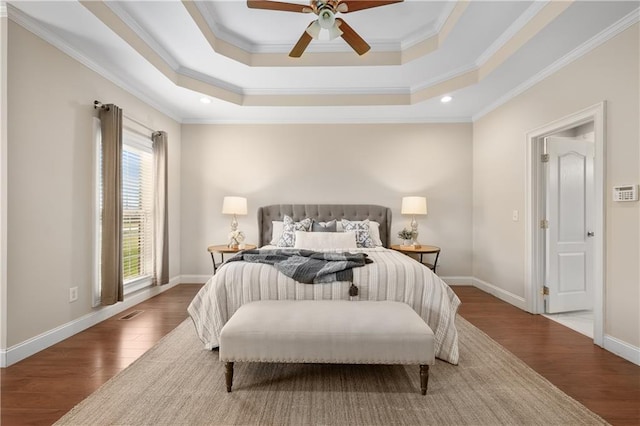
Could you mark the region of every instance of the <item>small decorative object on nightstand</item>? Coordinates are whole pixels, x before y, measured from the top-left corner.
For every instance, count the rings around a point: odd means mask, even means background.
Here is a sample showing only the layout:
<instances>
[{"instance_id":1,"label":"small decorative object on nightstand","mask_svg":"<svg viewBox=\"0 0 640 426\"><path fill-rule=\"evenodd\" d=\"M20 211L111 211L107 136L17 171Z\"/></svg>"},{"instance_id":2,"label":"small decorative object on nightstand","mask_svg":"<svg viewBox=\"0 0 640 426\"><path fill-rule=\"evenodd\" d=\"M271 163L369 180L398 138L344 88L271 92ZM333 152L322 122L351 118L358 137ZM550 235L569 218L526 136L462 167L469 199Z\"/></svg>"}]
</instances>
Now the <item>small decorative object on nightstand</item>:
<instances>
[{"instance_id":1,"label":"small decorative object on nightstand","mask_svg":"<svg viewBox=\"0 0 640 426\"><path fill-rule=\"evenodd\" d=\"M240 252L238 251L255 249L257 246L250 244L245 244L244 248L240 249L239 247L232 248L227 245L213 245L208 247L207 249L211 256L213 264L213 273L215 274L218 268L224 261L224 254L234 254ZM221 255L221 263L219 264L216 263L215 254L218 253Z\"/></svg>"},{"instance_id":2,"label":"small decorative object on nightstand","mask_svg":"<svg viewBox=\"0 0 640 426\"><path fill-rule=\"evenodd\" d=\"M401 210L401 214L408 214L412 215L411 226L412 237L412 241L411 245L417 247L421 247L417 240L418 234L418 224L416 220L415 215L427 215L427 205L425 197L413 196L409 197L403 197L402 202Z\"/></svg>"},{"instance_id":3,"label":"small decorative object on nightstand","mask_svg":"<svg viewBox=\"0 0 640 426\"><path fill-rule=\"evenodd\" d=\"M405 228L398 232L398 237L403 240L403 244L399 247L408 248L412 247L411 244L411 240L413 236L413 232L410 230L406 228Z\"/></svg>"},{"instance_id":4,"label":"small decorative object on nightstand","mask_svg":"<svg viewBox=\"0 0 640 426\"><path fill-rule=\"evenodd\" d=\"M414 254L419 255L419 262L422 263L430 269L435 273L436 273L437 264L439 255L441 250L440 247L427 245L415 246L411 246L391 245L391 249L401 252L408 255ZM433 263L425 263L422 256L426 254L435 254L435 258Z\"/></svg>"},{"instance_id":5,"label":"small decorative object on nightstand","mask_svg":"<svg viewBox=\"0 0 640 426\"><path fill-rule=\"evenodd\" d=\"M230 196L225 196L223 201L222 213L233 215L231 223L231 231L229 234L229 239L228 248L237 248L243 242L245 237L243 232L237 229L238 227L238 223L236 215L247 215L247 199L243 197Z\"/></svg>"}]
</instances>

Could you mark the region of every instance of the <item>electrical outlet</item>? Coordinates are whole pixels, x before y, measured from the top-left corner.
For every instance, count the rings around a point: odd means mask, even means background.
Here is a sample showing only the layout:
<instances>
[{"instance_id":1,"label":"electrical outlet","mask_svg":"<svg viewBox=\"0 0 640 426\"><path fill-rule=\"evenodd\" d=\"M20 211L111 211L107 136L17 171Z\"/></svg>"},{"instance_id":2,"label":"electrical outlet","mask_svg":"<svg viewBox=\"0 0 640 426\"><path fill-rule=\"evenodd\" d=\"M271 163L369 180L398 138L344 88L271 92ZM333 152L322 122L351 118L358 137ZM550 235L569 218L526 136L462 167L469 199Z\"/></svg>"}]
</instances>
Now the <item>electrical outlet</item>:
<instances>
[{"instance_id":1,"label":"electrical outlet","mask_svg":"<svg viewBox=\"0 0 640 426\"><path fill-rule=\"evenodd\" d=\"M512 220L515 222L519 221L519 211L517 210L513 210L512 213Z\"/></svg>"},{"instance_id":2,"label":"electrical outlet","mask_svg":"<svg viewBox=\"0 0 640 426\"><path fill-rule=\"evenodd\" d=\"M69 289L69 302L73 302L77 300L78 298L78 287L73 287Z\"/></svg>"}]
</instances>

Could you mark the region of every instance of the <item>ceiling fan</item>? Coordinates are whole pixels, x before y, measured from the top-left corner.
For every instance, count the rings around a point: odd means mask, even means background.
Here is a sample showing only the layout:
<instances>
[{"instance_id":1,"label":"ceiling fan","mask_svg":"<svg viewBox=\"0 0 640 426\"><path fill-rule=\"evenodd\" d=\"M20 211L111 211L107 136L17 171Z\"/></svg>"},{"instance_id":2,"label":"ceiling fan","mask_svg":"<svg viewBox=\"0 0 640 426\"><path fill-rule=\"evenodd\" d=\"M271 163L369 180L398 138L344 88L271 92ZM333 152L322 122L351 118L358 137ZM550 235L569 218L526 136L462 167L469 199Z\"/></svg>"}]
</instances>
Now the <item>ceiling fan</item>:
<instances>
[{"instance_id":1,"label":"ceiling fan","mask_svg":"<svg viewBox=\"0 0 640 426\"><path fill-rule=\"evenodd\" d=\"M342 19L335 16L338 12L347 13L401 2L404 0L310 0L310 5L264 0L247 0L248 8L304 13L314 13L319 17L309 24L298 41L289 54L290 57L300 57L308 46L312 39L317 39L322 28L329 31L329 37L332 41L340 35L360 56L370 50L370 46Z\"/></svg>"}]
</instances>

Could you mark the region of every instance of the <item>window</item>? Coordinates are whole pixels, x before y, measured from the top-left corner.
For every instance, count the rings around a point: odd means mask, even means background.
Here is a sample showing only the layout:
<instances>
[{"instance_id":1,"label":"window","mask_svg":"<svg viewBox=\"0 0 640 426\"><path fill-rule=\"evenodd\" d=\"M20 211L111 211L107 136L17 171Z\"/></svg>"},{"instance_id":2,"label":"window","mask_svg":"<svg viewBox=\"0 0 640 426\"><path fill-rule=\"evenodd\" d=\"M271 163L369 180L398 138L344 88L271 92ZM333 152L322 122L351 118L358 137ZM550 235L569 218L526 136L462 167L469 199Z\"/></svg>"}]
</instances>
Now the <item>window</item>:
<instances>
[{"instance_id":1,"label":"window","mask_svg":"<svg viewBox=\"0 0 640 426\"><path fill-rule=\"evenodd\" d=\"M153 217L153 164L152 143L151 139L126 130L123 133L122 166L123 231L123 245L122 249L123 263L124 295L152 284ZM98 306L100 302L100 267L101 225L100 221L102 208L102 185L101 142L100 121L96 118L94 124L95 148L95 183L96 193L94 209L94 236L95 234L94 259L95 265L93 306Z\"/></svg>"},{"instance_id":2,"label":"window","mask_svg":"<svg viewBox=\"0 0 640 426\"><path fill-rule=\"evenodd\" d=\"M124 132L123 137L122 179L123 185L122 193L123 201L123 269L125 292L128 286L141 284L145 286L151 284L152 264L153 195L152 182L152 151L151 140L146 140L134 134Z\"/></svg>"}]
</instances>

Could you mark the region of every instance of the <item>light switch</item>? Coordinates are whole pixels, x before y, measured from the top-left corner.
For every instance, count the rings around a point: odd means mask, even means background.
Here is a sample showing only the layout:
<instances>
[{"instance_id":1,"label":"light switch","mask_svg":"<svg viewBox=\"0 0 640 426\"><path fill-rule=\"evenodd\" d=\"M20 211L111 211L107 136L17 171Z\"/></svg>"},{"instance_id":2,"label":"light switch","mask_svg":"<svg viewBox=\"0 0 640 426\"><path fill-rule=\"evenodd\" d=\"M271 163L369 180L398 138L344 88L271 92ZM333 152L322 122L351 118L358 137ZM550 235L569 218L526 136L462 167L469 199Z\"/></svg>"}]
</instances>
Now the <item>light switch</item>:
<instances>
[{"instance_id":1,"label":"light switch","mask_svg":"<svg viewBox=\"0 0 640 426\"><path fill-rule=\"evenodd\" d=\"M515 223L516 222L519 220L519 211L517 210L513 210L512 213L512 219Z\"/></svg>"}]
</instances>

